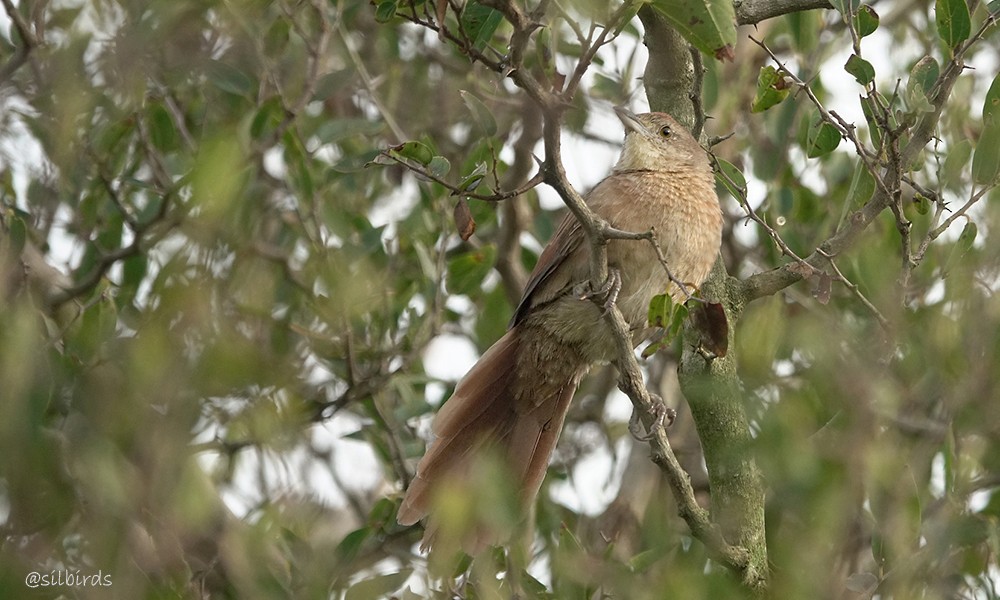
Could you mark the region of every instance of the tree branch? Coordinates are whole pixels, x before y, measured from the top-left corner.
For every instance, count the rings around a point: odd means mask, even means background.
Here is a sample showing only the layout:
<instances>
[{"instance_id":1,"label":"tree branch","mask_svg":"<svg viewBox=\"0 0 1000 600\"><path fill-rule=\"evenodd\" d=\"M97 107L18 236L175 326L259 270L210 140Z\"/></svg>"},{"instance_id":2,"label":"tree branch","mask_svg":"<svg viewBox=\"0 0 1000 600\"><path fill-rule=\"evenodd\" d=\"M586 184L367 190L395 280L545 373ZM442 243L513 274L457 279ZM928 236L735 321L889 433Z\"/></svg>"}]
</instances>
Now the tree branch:
<instances>
[{"instance_id":1,"label":"tree branch","mask_svg":"<svg viewBox=\"0 0 1000 600\"><path fill-rule=\"evenodd\" d=\"M768 19L796 12L817 9L829 9L834 8L828 0L734 0L738 25L754 25Z\"/></svg>"}]
</instances>

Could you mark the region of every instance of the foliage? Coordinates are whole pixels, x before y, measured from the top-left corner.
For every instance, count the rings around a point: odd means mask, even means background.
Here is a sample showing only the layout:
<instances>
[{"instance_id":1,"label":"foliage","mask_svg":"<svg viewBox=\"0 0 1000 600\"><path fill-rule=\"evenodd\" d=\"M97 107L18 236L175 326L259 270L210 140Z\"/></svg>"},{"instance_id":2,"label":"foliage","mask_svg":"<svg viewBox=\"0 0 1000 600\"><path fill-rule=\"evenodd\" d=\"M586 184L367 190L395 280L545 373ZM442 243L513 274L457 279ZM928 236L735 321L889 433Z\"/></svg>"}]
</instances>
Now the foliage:
<instances>
[{"instance_id":1,"label":"foliage","mask_svg":"<svg viewBox=\"0 0 1000 600\"><path fill-rule=\"evenodd\" d=\"M633 100L643 58L635 4L274 0L45 3L3 1L7 23L0 30L0 597L24 597L29 571L110 572L114 594L124 597L417 597L423 595L558 597L741 597L749 593L696 521L679 518L677 500L617 414L613 372L598 369L579 394L528 533L533 552L512 548L466 560L415 555L420 530L395 524L395 504L427 437L428 417L455 382L435 376L439 341L460 336L482 352L500 336L540 248L561 217L539 184L553 183L561 122L564 160L589 176L607 172L595 155L612 152L619 138L600 126L611 105ZM773 597L996 597L1000 526L1000 300L1000 194L1000 86L996 3L939 0L933 4L833 2L835 8L777 14L739 32L731 63L705 58L694 98L714 136L735 135L714 147L727 222L722 258L747 300L744 312L728 326L753 443L730 451L757 464L767 488L766 543ZM644 361L651 386L679 411L669 437L702 505L711 498L703 453L673 373L689 341L673 340ZM582 510L567 489L598 497L592 464L612 453L625 472L596 512ZM453 498L455 515L497 505L497 519L509 519L501 477L477 479L481 496ZM74 587L34 591L98 597L108 590ZM727 21L715 32L730 44Z\"/></svg>"}]
</instances>

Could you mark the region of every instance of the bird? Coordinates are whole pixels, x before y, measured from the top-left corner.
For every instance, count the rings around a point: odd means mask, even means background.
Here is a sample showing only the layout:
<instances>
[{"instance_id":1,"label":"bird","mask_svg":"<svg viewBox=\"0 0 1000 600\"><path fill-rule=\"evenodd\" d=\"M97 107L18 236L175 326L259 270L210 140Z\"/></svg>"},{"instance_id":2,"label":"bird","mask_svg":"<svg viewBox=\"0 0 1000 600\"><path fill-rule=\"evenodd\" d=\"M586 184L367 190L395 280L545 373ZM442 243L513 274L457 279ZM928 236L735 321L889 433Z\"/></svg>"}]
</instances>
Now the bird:
<instances>
[{"instance_id":1,"label":"bird","mask_svg":"<svg viewBox=\"0 0 1000 600\"><path fill-rule=\"evenodd\" d=\"M633 335L633 346L641 342L647 324L649 305L655 295L666 294L681 304L707 277L720 251L723 217L708 155L695 138L671 116L658 111L636 115L622 106L614 109L626 132L620 156L609 174L584 197L589 207L616 229L634 232L654 231L664 261L649 240L614 239L607 242L609 285L590 294L590 247L582 226L572 214L567 214L541 253L505 334L478 359L437 413L431 426L434 438L420 461L397 512L397 522L404 526L413 525L434 511L436 496L449 478L467 478L468 470L476 467L476 457L488 452L502 458L525 513L537 496L577 386L592 366L614 360L614 337L601 304L591 297L601 292L619 308ZM442 515L431 514L425 527L422 550L430 549ZM470 551L501 541L475 533L462 546Z\"/></svg>"}]
</instances>

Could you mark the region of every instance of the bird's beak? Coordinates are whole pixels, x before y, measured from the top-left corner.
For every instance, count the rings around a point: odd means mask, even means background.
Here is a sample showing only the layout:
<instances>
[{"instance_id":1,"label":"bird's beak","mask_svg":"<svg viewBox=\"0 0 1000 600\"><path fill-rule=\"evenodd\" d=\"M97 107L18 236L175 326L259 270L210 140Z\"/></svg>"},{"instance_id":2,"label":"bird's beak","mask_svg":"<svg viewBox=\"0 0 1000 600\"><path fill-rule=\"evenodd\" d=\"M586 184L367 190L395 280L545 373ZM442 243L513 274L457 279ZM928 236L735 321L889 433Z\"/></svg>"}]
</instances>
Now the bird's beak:
<instances>
[{"instance_id":1,"label":"bird's beak","mask_svg":"<svg viewBox=\"0 0 1000 600\"><path fill-rule=\"evenodd\" d=\"M622 106L615 106L614 109L616 114L626 129L626 133L629 131L633 131L641 134L646 132L646 128L638 119L636 115L626 108Z\"/></svg>"}]
</instances>

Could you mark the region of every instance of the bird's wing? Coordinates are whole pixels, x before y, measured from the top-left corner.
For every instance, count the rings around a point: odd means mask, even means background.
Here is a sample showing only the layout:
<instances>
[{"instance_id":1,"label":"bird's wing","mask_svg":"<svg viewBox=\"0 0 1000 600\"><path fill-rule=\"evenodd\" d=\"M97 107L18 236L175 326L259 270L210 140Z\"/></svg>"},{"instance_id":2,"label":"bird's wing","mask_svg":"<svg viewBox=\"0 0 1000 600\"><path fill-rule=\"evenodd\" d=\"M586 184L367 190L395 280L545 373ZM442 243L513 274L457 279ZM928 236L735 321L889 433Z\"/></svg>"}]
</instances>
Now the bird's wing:
<instances>
[{"instance_id":1,"label":"bird's wing","mask_svg":"<svg viewBox=\"0 0 1000 600\"><path fill-rule=\"evenodd\" d=\"M566 293L567 289L578 283L589 279L589 250L586 245L586 234L573 214L569 213L563 219L553 236L543 250L530 276L519 304L508 327L520 324L534 307L547 303ZM634 174L630 172L616 172L600 182L587 194L586 201L592 210L614 225L617 215L614 205L617 196L619 205L628 193L630 181Z\"/></svg>"},{"instance_id":2,"label":"bird's wing","mask_svg":"<svg viewBox=\"0 0 1000 600\"><path fill-rule=\"evenodd\" d=\"M534 306L546 303L558 297L570 282L572 269L558 269L578 252L585 239L585 235L577 219L570 213L565 216L553 236L542 251L525 287L522 297L512 317L509 327L513 327L522 322Z\"/></svg>"}]
</instances>

